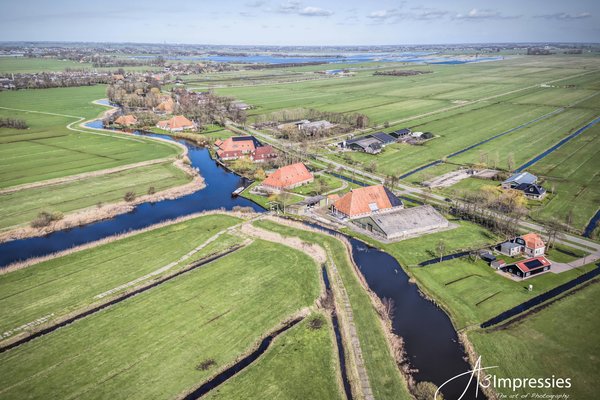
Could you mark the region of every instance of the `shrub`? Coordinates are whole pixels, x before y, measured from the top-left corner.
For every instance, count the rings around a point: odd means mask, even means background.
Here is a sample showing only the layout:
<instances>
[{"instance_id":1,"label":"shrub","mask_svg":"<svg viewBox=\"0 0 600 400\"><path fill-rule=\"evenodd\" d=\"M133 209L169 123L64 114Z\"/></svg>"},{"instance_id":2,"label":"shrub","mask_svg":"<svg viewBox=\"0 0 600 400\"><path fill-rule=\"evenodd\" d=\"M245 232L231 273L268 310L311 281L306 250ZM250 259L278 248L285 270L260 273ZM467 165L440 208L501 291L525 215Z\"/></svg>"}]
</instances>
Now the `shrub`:
<instances>
[{"instance_id":1,"label":"shrub","mask_svg":"<svg viewBox=\"0 0 600 400\"><path fill-rule=\"evenodd\" d=\"M148 190L148 194L151 195L155 194L156 192L156 191L154 186L150 186Z\"/></svg>"},{"instance_id":2,"label":"shrub","mask_svg":"<svg viewBox=\"0 0 600 400\"><path fill-rule=\"evenodd\" d=\"M213 359L207 359L196 366L196 369L200 371L205 371L216 365L216 361Z\"/></svg>"},{"instance_id":3,"label":"shrub","mask_svg":"<svg viewBox=\"0 0 600 400\"><path fill-rule=\"evenodd\" d=\"M319 329L323 326L324 322L321 316L316 316L309 321L309 327L314 330L318 330Z\"/></svg>"},{"instance_id":4,"label":"shrub","mask_svg":"<svg viewBox=\"0 0 600 400\"><path fill-rule=\"evenodd\" d=\"M438 389L436 385L430 382L418 382L414 388L413 394L417 400L429 400L433 399L436 391ZM439 400L443 400L443 397L441 393L438 393L437 398Z\"/></svg>"},{"instance_id":5,"label":"shrub","mask_svg":"<svg viewBox=\"0 0 600 400\"><path fill-rule=\"evenodd\" d=\"M63 214L60 212L55 212L53 213L44 211L39 213L36 219L31 222L31 226L35 228L39 228L48 226L53 222L63 219Z\"/></svg>"},{"instance_id":6,"label":"shrub","mask_svg":"<svg viewBox=\"0 0 600 400\"><path fill-rule=\"evenodd\" d=\"M135 200L136 196L135 192L131 191L128 191L124 196L124 200L127 202L131 202Z\"/></svg>"}]
</instances>

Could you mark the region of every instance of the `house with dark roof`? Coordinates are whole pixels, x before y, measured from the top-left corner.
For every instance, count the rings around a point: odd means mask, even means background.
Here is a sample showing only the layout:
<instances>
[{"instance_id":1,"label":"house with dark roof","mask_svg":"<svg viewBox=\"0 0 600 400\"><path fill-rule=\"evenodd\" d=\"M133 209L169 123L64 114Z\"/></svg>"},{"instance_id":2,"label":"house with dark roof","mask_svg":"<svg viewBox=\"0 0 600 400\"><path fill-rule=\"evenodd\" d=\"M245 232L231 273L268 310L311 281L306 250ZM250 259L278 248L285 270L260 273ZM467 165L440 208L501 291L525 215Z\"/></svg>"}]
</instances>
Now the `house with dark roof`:
<instances>
[{"instance_id":1,"label":"house with dark roof","mask_svg":"<svg viewBox=\"0 0 600 400\"><path fill-rule=\"evenodd\" d=\"M376 154L381 152L382 148L381 141L372 137L367 136L361 138L353 139L343 142L342 146L350 149L364 152L370 154Z\"/></svg>"},{"instance_id":2,"label":"house with dark roof","mask_svg":"<svg viewBox=\"0 0 600 400\"><path fill-rule=\"evenodd\" d=\"M551 263L543 256L539 256L537 257L531 258L508 265L501 267L501 271L507 272L516 277L523 279L525 279L538 274L549 271L551 267Z\"/></svg>"},{"instance_id":3,"label":"house with dark roof","mask_svg":"<svg viewBox=\"0 0 600 400\"><path fill-rule=\"evenodd\" d=\"M544 255L545 251L545 243L539 235L535 233L528 233L520 237L517 237L512 240L505 242L500 245L500 251L501 253L511 257L523 254L528 257L535 257Z\"/></svg>"},{"instance_id":4,"label":"house with dark roof","mask_svg":"<svg viewBox=\"0 0 600 400\"><path fill-rule=\"evenodd\" d=\"M534 175L530 173L526 172L519 172L521 173L516 173L512 175L502 183L502 189L513 189L523 184L533 184L537 183L538 178Z\"/></svg>"},{"instance_id":5,"label":"house with dark roof","mask_svg":"<svg viewBox=\"0 0 600 400\"><path fill-rule=\"evenodd\" d=\"M546 194L546 190L542 186L535 184L522 183L515 187L514 190L518 190L523 192L526 197L533 200L542 200Z\"/></svg>"},{"instance_id":6,"label":"house with dark roof","mask_svg":"<svg viewBox=\"0 0 600 400\"><path fill-rule=\"evenodd\" d=\"M389 144L391 144L396 142L395 138L383 132L379 132L369 135L369 136L374 138L380 141L382 146L383 147L384 147Z\"/></svg>"},{"instance_id":7,"label":"house with dark roof","mask_svg":"<svg viewBox=\"0 0 600 400\"><path fill-rule=\"evenodd\" d=\"M398 139L402 138L411 134L413 132L408 128L402 128L404 129L397 130L395 131L390 133L391 136L397 139Z\"/></svg>"},{"instance_id":8,"label":"house with dark roof","mask_svg":"<svg viewBox=\"0 0 600 400\"><path fill-rule=\"evenodd\" d=\"M340 218L347 218L352 219L370 216L374 214L396 210L403 208L403 204L401 200L394 195L391 191L382 185L377 185L353 189L335 201L331 207L332 214Z\"/></svg>"}]
</instances>

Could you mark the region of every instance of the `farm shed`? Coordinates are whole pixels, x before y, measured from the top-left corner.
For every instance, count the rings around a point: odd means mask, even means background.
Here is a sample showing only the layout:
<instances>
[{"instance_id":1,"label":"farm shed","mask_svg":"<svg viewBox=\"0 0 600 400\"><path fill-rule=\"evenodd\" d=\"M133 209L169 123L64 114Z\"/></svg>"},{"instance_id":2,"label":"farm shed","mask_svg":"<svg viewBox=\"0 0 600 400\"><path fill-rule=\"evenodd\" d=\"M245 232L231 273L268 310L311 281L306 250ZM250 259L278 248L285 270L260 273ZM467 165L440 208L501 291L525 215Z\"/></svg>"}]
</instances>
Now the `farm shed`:
<instances>
[{"instance_id":1,"label":"farm shed","mask_svg":"<svg viewBox=\"0 0 600 400\"><path fill-rule=\"evenodd\" d=\"M445 218L430 205L424 205L422 206L396 210L367 217L358 219L353 222L360 227L370 232L383 237L388 240L400 239L436 231L448 227L449 223Z\"/></svg>"}]
</instances>

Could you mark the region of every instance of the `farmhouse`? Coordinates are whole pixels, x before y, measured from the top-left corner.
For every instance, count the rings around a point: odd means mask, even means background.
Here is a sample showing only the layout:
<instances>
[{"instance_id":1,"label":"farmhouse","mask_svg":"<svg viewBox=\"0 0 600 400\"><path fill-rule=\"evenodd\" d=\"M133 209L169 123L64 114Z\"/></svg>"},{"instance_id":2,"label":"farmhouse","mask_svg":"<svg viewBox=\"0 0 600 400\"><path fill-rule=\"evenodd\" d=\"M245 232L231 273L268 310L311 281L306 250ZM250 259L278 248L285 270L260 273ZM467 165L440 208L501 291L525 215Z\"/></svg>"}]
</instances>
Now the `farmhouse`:
<instances>
[{"instance_id":1,"label":"farmhouse","mask_svg":"<svg viewBox=\"0 0 600 400\"><path fill-rule=\"evenodd\" d=\"M218 140L214 143L217 148L216 153L219 159L226 161L231 160L235 160L241 157L247 157L256 162L263 162L269 159L277 157L275 150L270 145L264 146L253 136L239 136L227 138L226 140Z\"/></svg>"},{"instance_id":2,"label":"farmhouse","mask_svg":"<svg viewBox=\"0 0 600 400\"><path fill-rule=\"evenodd\" d=\"M342 196L334 202L331 208L332 214L336 217L353 219L370 216L377 213L386 212L396 210L403 208L403 204L401 200L396 197L393 193L382 185L371 186L354 189Z\"/></svg>"},{"instance_id":3,"label":"farmhouse","mask_svg":"<svg viewBox=\"0 0 600 400\"><path fill-rule=\"evenodd\" d=\"M368 136L361 138L353 139L346 141L342 143L342 147L346 147L355 150L362 151L366 153L372 154L376 154L381 152L382 146L380 141L374 138Z\"/></svg>"},{"instance_id":4,"label":"farmhouse","mask_svg":"<svg viewBox=\"0 0 600 400\"><path fill-rule=\"evenodd\" d=\"M509 273L519 278L524 279L540 273L548 271L551 267L551 263L543 256L537 256L539 257L530 258L513 264L507 265L501 268L501 270Z\"/></svg>"},{"instance_id":5,"label":"farmhouse","mask_svg":"<svg viewBox=\"0 0 600 400\"><path fill-rule=\"evenodd\" d=\"M529 185L537 183L537 177L534 175L527 172L519 172L521 173L516 173L512 175L506 180L502 184L502 189L513 189L523 184L527 184Z\"/></svg>"},{"instance_id":6,"label":"farmhouse","mask_svg":"<svg viewBox=\"0 0 600 400\"><path fill-rule=\"evenodd\" d=\"M314 181L314 177L303 163L296 163L279 168L265 179L261 184L264 188L278 191L288 189L292 189L297 187Z\"/></svg>"},{"instance_id":7,"label":"farmhouse","mask_svg":"<svg viewBox=\"0 0 600 400\"><path fill-rule=\"evenodd\" d=\"M138 121L136 117L132 115L121 115L123 116L119 116L115 121L115 125L116 124L123 126L131 126L137 124Z\"/></svg>"},{"instance_id":8,"label":"farmhouse","mask_svg":"<svg viewBox=\"0 0 600 400\"><path fill-rule=\"evenodd\" d=\"M543 255L545 251L545 245L543 241L539 235L534 233L529 233L522 236L521 238L524 242L524 255L531 257L535 257Z\"/></svg>"},{"instance_id":9,"label":"farmhouse","mask_svg":"<svg viewBox=\"0 0 600 400\"><path fill-rule=\"evenodd\" d=\"M377 214L354 220L353 223L373 234L380 236L388 240L396 240L436 231L448 227L449 223L445 218L430 205L424 205L422 206L404 209L399 209L381 214Z\"/></svg>"},{"instance_id":10,"label":"farmhouse","mask_svg":"<svg viewBox=\"0 0 600 400\"><path fill-rule=\"evenodd\" d=\"M168 131L175 132L187 130L191 130L196 128L195 124L184 116L179 115L172 118L168 120L159 121L156 126L161 129L167 130Z\"/></svg>"},{"instance_id":11,"label":"farmhouse","mask_svg":"<svg viewBox=\"0 0 600 400\"><path fill-rule=\"evenodd\" d=\"M535 200L542 200L546 194L546 190L542 187L536 184L531 184L523 183L514 188L514 190L518 190L523 192L526 197Z\"/></svg>"},{"instance_id":12,"label":"farmhouse","mask_svg":"<svg viewBox=\"0 0 600 400\"><path fill-rule=\"evenodd\" d=\"M500 245L500 251L501 253L511 257L516 255L523 254L528 257L535 257L544 255L545 251L545 244L539 235L534 233L528 233L511 241L505 242Z\"/></svg>"}]
</instances>

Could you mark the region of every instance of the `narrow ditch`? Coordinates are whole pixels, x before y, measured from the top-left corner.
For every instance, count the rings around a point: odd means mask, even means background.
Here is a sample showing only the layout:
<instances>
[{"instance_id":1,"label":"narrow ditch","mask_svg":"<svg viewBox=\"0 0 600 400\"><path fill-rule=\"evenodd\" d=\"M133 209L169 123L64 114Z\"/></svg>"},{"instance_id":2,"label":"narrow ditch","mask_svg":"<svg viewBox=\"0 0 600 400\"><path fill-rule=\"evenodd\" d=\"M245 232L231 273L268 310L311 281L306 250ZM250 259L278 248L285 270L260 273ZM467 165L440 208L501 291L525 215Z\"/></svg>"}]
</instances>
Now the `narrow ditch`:
<instances>
[{"instance_id":1,"label":"narrow ditch","mask_svg":"<svg viewBox=\"0 0 600 400\"><path fill-rule=\"evenodd\" d=\"M98 312L104 309L119 303L127 299L151 289L159 285L175 278L190 271L217 260L238 250L245 246L237 245L228 250L200 260L192 264L180 271L171 275L162 278L145 286L139 288L131 292L122 295L114 299L68 318L13 342L0 346L0 353L5 352L45 335L51 333L60 328Z\"/></svg>"},{"instance_id":2,"label":"narrow ditch","mask_svg":"<svg viewBox=\"0 0 600 400\"><path fill-rule=\"evenodd\" d=\"M256 360L267 350L274 339L278 336L296 325L304 319L304 317L299 317L289 322L263 339L257 349L245 357L200 386L192 392L182 398L185 400L195 400L205 395L205 394L219 386L254 362Z\"/></svg>"}]
</instances>

